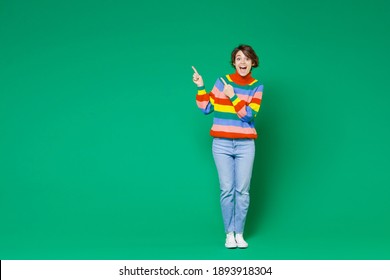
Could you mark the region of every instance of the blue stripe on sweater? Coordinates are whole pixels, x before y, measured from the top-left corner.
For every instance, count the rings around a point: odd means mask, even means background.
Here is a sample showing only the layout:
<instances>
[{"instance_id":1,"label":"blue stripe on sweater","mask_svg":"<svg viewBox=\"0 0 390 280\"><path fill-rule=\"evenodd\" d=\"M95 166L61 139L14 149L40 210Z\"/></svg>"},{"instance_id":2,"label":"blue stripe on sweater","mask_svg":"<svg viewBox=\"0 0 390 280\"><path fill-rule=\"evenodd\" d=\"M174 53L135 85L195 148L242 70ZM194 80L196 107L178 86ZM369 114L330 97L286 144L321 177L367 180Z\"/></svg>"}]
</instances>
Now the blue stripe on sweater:
<instances>
[{"instance_id":1,"label":"blue stripe on sweater","mask_svg":"<svg viewBox=\"0 0 390 280\"><path fill-rule=\"evenodd\" d=\"M254 128L254 122L244 122L240 120L224 119L218 118L214 118L213 121L214 124L220 125L224 125L240 127L245 128Z\"/></svg>"}]
</instances>

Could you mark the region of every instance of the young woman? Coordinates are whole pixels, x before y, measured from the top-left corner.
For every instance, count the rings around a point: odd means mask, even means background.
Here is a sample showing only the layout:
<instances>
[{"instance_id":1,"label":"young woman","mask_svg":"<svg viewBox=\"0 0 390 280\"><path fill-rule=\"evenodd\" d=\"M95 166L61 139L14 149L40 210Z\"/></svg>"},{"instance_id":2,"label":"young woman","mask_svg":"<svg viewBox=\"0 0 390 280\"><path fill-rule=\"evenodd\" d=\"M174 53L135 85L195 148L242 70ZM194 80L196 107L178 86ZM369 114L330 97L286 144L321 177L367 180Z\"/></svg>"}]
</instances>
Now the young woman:
<instances>
[{"instance_id":1,"label":"young woman","mask_svg":"<svg viewBox=\"0 0 390 280\"><path fill-rule=\"evenodd\" d=\"M197 106L206 114L214 113L213 124L210 133L213 137L212 152L218 172L220 187L220 200L226 236L225 248L247 248L248 244L243 237L244 226L249 205L249 191L255 152L255 145L254 141L257 137L254 120L259 111L262 98L263 86L260 82L252 77L252 68L256 68L259 64L258 57L252 47L245 45L240 45L231 52L231 64L235 69L235 73L220 77L216 82L211 92L207 93L205 89L202 77L193 66L193 81L198 87L196 98Z\"/></svg>"}]
</instances>

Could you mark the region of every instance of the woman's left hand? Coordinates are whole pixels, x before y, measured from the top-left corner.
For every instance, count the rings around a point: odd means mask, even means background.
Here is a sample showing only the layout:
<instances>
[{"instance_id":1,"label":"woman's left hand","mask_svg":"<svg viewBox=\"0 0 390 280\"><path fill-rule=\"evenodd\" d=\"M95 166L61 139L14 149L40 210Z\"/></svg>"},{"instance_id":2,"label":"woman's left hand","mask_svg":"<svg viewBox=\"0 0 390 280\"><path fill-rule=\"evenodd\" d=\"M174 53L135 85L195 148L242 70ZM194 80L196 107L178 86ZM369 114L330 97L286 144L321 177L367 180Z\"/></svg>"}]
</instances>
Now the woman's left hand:
<instances>
[{"instance_id":1,"label":"woman's left hand","mask_svg":"<svg viewBox=\"0 0 390 280\"><path fill-rule=\"evenodd\" d=\"M234 95L234 91L233 87L229 84L227 84L225 80L222 77L221 79L224 84L224 88L223 92L228 98L232 98Z\"/></svg>"}]
</instances>

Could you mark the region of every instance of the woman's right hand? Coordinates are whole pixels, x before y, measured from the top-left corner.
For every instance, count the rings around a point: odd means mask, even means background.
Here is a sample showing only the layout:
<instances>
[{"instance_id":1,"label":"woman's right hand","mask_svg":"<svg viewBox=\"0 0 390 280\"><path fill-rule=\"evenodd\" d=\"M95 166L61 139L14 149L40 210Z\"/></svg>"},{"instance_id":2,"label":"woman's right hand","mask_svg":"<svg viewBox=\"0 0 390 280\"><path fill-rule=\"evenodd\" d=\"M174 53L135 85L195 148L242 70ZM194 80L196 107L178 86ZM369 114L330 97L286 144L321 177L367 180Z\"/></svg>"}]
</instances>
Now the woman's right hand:
<instances>
[{"instance_id":1,"label":"woman's right hand","mask_svg":"<svg viewBox=\"0 0 390 280\"><path fill-rule=\"evenodd\" d=\"M202 77L197 71L193 65L192 68L194 71L193 78L193 82L199 87L205 86L204 85L204 83Z\"/></svg>"}]
</instances>

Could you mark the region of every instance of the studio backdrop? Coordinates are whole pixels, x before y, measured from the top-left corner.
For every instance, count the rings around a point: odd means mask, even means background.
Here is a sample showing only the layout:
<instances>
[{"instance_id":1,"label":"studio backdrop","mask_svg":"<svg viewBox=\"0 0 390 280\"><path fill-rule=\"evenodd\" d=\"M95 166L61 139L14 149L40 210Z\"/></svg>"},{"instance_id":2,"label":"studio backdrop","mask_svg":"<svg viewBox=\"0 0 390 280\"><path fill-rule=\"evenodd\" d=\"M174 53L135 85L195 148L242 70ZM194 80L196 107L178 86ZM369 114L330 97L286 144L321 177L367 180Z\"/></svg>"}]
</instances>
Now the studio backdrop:
<instances>
[{"instance_id":1,"label":"studio backdrop","mask_svg":"<svg viewBox=\"0 0 390 280\"><path fill-rule=\"evenodd\" d=\"M215 0L181 1L177 0L155 1L99 0L55 1L0 0L0 259L390 259L390 171L390 128L389 93L390 37L389 2L384 0L274 1L248 1ZM239 44L250 44L260 57L260 65L252 74L264 84L263 100L256 122L256 156L251 187L251 201L245 232L250 247L246 250L225 250L217 173L212 157L210 129L213 116L204 116L195 103L196 87L192 81L193 65L203 77L207 90L211 90L217 78L235 71L230 65L230 53Z\"/></svg>"}]
</instances>

